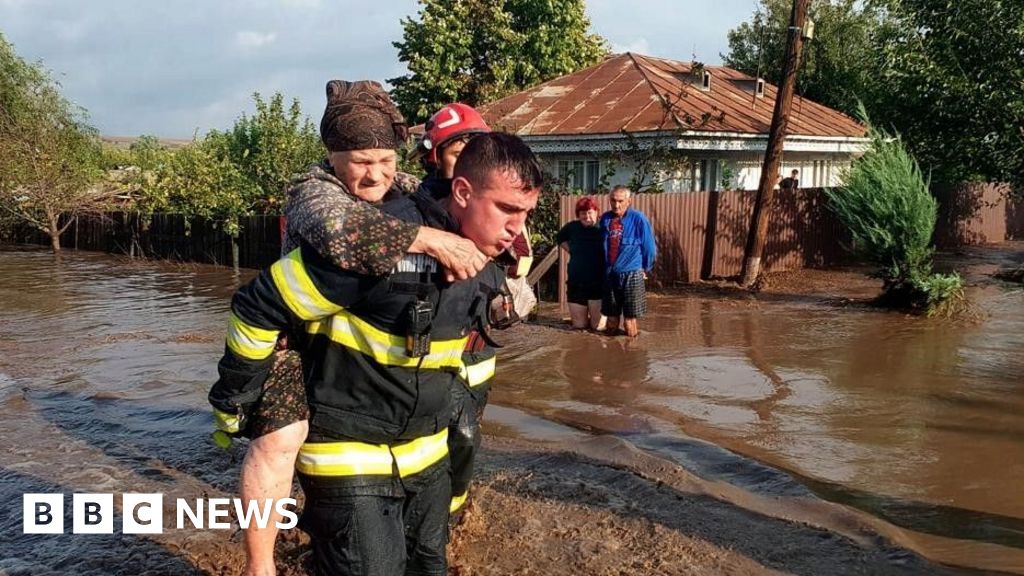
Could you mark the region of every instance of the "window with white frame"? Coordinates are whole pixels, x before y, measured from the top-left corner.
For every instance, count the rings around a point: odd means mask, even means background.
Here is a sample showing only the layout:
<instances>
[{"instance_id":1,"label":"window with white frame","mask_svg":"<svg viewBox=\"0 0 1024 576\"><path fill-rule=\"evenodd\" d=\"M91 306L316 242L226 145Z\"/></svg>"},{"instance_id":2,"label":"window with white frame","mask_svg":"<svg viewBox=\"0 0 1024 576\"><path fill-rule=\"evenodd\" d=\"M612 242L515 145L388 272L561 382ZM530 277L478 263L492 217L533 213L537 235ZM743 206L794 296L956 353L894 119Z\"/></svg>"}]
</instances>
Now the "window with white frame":
<instances>
[{"instance_id":1,"label":"window with white frame","mask_svg":"<svg viewBox=\"0 0 1024 576\"><path fill-rule=\"evenodd\" d=\"M596 159L582 159L558 159L558 178L563 181L569 189L578 189L588 193L595 191L600 183L600 161Z\"/></svg>"},{"instance_id":2,"label":"window with white frame","mask_svg":"<svg viewBox=\"0 0 1024 576\"><path fill-rule=\"evenodd\" d=\"M719 161L714 159L704 159L692 161L671 173L662 173L663 189L667 192L687 192L715 190L719 188Z\"/></svg>"}]
</instances>

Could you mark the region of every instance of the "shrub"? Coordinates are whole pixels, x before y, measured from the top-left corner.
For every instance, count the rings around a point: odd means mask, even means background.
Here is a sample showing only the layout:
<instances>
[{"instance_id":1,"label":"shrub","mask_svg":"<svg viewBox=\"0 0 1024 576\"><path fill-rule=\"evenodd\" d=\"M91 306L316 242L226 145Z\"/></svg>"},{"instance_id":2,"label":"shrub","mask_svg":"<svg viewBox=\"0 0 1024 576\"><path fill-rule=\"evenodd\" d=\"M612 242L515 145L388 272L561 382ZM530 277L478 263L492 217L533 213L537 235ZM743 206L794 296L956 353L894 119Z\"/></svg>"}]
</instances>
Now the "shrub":
<instances>
[{"instance_id":1,"label":"shrub","mask_svg":"<svg viewBox=\"0 0 1024 576\"><path fill-rule=\"evenodd\" d=\"M937 218L937 202L930 193L928 181L898 135L893 135L870 125L862 108L861 114L869 129L870 147L842 176L843 188L825 190L831 207L850 231L857 251L860 255L878 266L875 275L883 280L883 293L878 302L883 305L932 311L950 300L963 300L962 282L958 274L942 275L932 273L933 250L931 240Z\"/></svg>"}]
</instances>

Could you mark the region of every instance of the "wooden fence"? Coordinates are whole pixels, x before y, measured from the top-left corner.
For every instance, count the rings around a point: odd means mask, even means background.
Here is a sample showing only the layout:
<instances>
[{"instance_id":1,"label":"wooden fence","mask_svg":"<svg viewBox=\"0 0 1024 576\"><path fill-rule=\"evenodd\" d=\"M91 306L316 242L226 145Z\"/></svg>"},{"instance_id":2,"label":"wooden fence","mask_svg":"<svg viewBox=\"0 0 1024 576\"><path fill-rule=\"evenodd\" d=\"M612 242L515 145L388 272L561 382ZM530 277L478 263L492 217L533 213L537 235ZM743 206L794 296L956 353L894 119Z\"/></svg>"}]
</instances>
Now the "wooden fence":
<instances>
[{"instance_id":1,"label":"wooden fence","mask_svg":"<svg viewBox=\"0 0 1024 576\"><path fill-rule=\"evenodd\" d=\"M98 216L79 217L61 236L62 248L100 251L174 260L232 266L232 238L216 223L200 218L190 219L178 214L155 214L148 218L142 218L136 213L113 212ZM274 262L280 255L280 229L278 216L252 216L241 219L239 235L235 242L238 250L238 266L248 268L263 268ZM49 239L39 231L23 227L11 233L7 241L49 245Z\"/></svg>"}]
</instances>

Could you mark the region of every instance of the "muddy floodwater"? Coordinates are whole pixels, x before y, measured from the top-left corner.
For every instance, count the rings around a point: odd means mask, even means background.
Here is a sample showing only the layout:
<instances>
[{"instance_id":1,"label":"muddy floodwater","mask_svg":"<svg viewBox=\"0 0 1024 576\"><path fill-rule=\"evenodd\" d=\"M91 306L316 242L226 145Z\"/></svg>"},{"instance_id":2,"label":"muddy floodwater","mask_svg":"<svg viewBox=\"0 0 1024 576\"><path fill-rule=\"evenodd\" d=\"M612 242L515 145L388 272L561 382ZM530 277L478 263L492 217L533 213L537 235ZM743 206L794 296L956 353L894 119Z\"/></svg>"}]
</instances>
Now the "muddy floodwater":
<instances>
[{"instance_id":1,"label":"muddy floodwater","mask_svg":"<svg viewBox=\"0 0 1024 576\"><path fill-rule=\"evenodd\" d=\"M866 519L885 540L935 562L962 567L1024 574L1024 289L990 279L986 274L1024 254L1024 244L963 255L979 317L973 321L930 320L877 311L856 301L871 294L872 284L832 287L846 296L776 292L753 299L706 291L654 296L637 341L570 332L552 317L507 335L485 428L493 436L564 443L608 434L710 482L721 482L762 500L835 503ZM198 544L238 548L237 535L197 530L161 535L71 535L70 516L64 535L22 535L22 493L161 492L169 499L233 491L238 454L221 452L206 439L212 423L205 397L221 353L230 295L240 280L226 268L129 260L100 254L70 253L58 261L42 250L0 247L0 502L0 574L112 574L220 572L184 558L176 550Z\"/></svg>"}]
</instances>

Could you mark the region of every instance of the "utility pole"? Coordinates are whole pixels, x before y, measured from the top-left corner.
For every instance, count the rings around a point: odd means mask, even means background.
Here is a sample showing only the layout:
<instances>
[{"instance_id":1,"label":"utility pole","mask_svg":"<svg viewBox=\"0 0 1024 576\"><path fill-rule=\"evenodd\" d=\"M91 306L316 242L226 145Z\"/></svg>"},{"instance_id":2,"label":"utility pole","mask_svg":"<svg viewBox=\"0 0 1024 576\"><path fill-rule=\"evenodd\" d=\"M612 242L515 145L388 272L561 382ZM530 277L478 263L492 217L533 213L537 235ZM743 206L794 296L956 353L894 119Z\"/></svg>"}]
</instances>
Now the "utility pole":
<instances>
[{"instance_id":1,"label":"utility pole","mask_svg":"<svg viewBox=\"0 0 1024 576\"><path fill-rule=\"evenodd\" d=\"M786 53L784 57L782 79L778 89L759 186L756 197L751 228L747 239L742 278L742 285L747 288L751 287L758 278L761 271L761 260L766 238L770 208L774 197L774 188L781 163L784 139L795 89L797 71L799 67L804 37L803 32L810 0L794 0L788 33Z\"/></svg>"}]
</instances>

